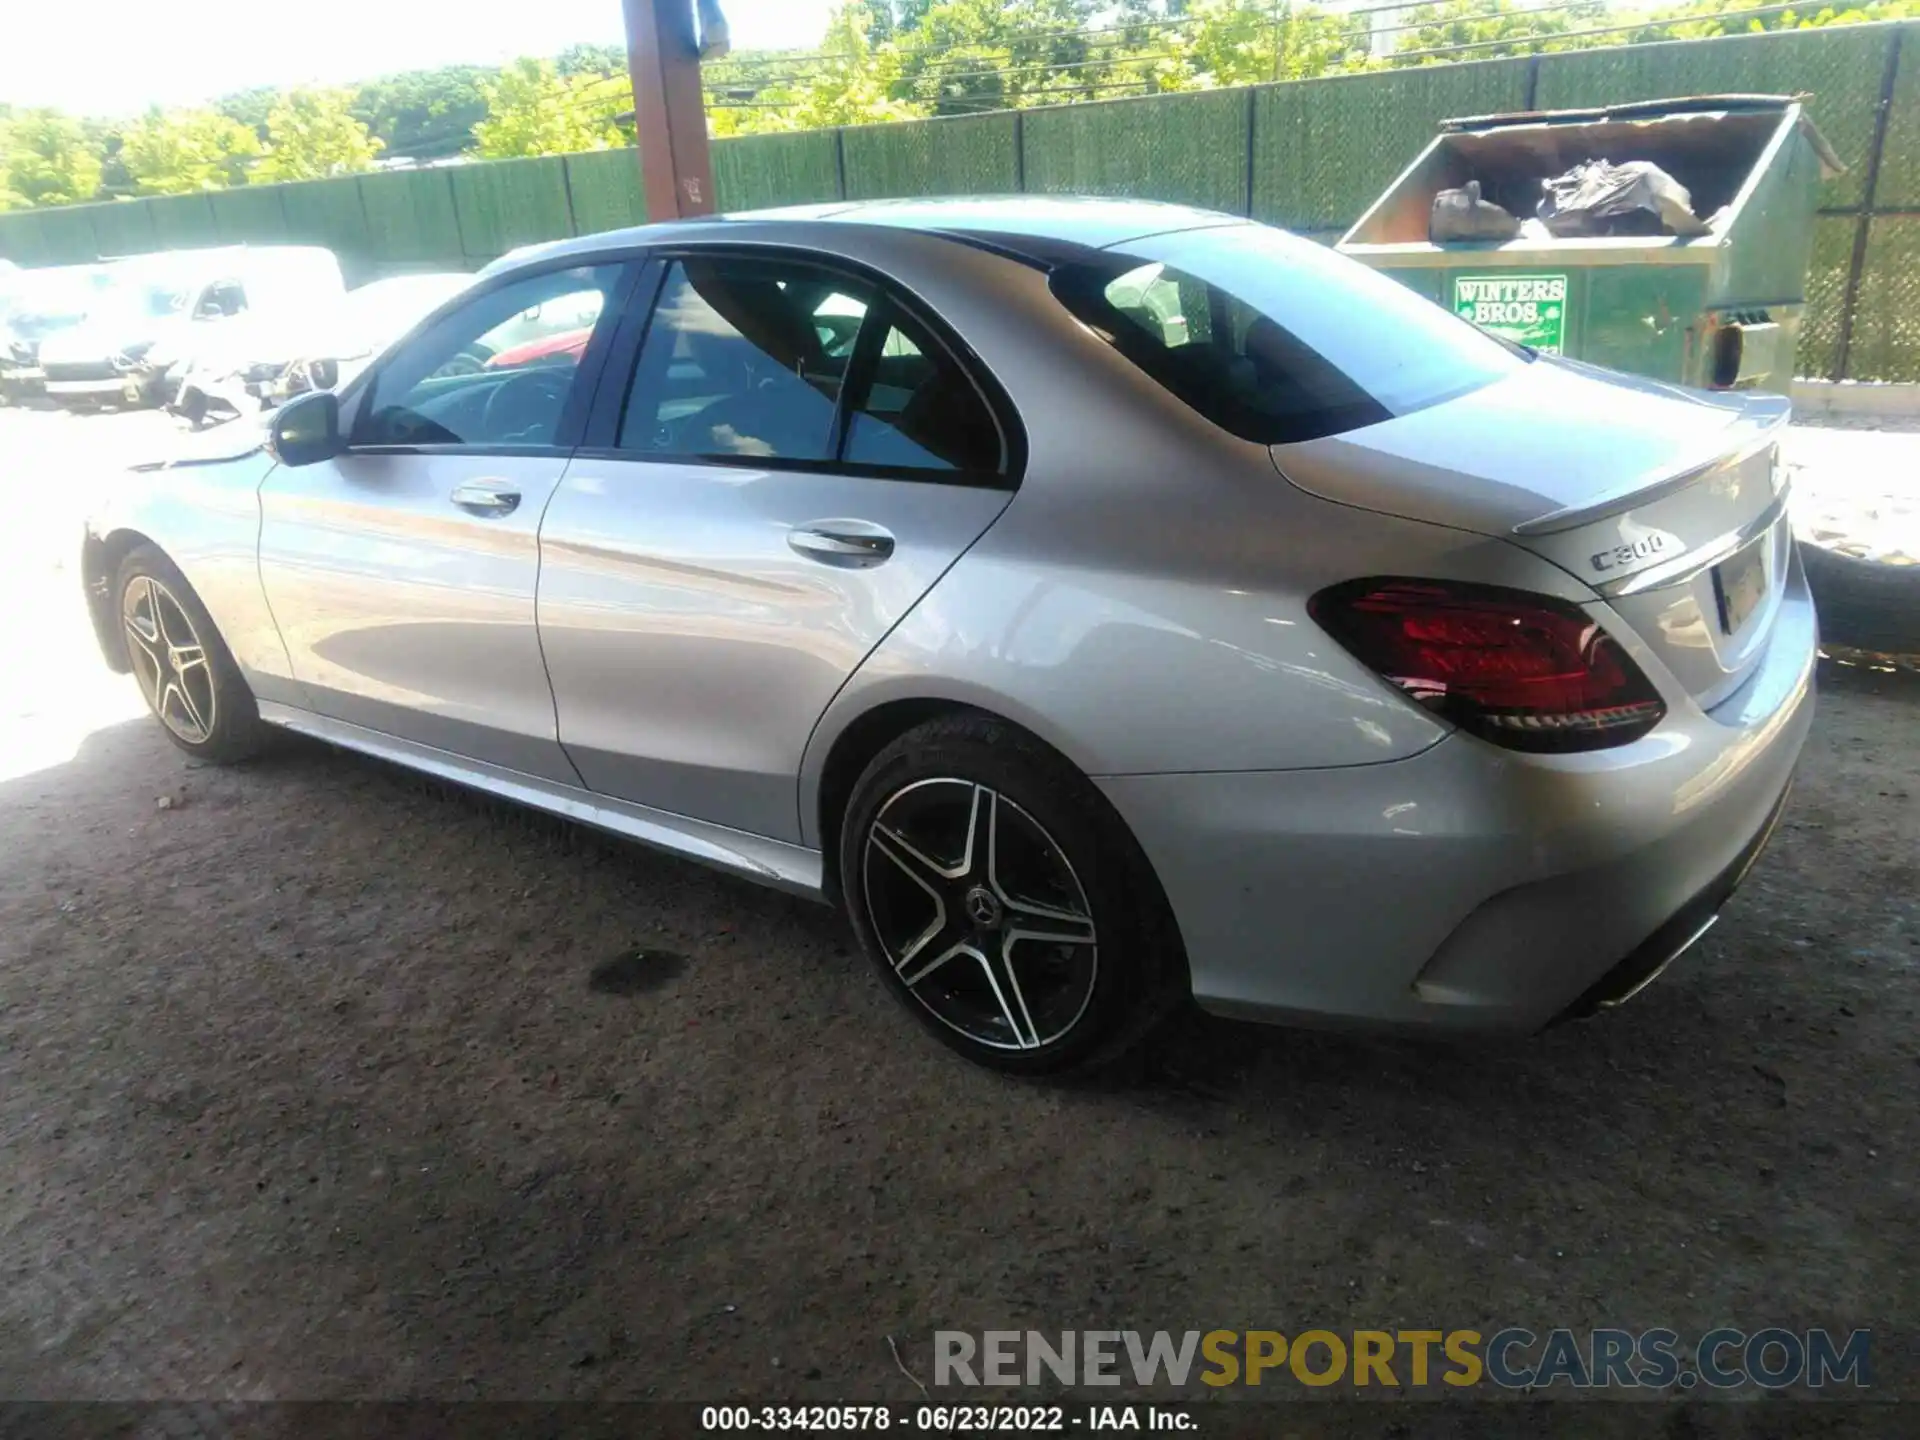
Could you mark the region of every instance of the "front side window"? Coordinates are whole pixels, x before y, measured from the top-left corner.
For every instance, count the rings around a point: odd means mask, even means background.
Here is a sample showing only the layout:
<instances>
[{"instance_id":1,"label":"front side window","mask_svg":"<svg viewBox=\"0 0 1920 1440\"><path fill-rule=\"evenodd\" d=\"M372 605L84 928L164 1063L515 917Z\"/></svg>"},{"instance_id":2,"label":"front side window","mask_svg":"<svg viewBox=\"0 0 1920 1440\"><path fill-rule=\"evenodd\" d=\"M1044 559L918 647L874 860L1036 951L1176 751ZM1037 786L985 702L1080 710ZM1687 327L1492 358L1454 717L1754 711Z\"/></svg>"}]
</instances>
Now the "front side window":
<instances>
[{"instance_id":1,"label":"front side window","mask_svg":"<svg viewBox=\"0 0 1920 1440\"><path fill-rule=\"evenodd\" d=\"M956 361L906 312L866 282L804 264L734 257L677 261L670 265L640 357L619 438L620 448L657 455L718 460L775 460L899 471L999 473L1004 466L1001 438L989 407Z\"/></svg>"},{"instance_id":2,"label":"front side window","mask_svg":"<svg viewBox=\"0 0 1920 1440\"><path fill-rule=\"evenodd\" d=\"M479 294L391 354L376 374L352 440L356 446L437 445L486 447L554 444L580 361L621 274L620 265L601 265L538 274Z\"/></svg>"},{"instance_id":3,"label":"front side window","mask_svg":"<svg viewBox=\"0 0 1920 1440\"><path fill-rule=\"evenodd\" d=\"M1141 370L1210 420L1241 438L1268 445L1300 442L1377 423L1492 383L1527 362L1525 357L1390 279L1308 241L1250 223L1179 233L1131 243L1129 256L1110 254L1059 266L1049 280L1054 293L1072 314Z\"/></svg>"}]
</instances>

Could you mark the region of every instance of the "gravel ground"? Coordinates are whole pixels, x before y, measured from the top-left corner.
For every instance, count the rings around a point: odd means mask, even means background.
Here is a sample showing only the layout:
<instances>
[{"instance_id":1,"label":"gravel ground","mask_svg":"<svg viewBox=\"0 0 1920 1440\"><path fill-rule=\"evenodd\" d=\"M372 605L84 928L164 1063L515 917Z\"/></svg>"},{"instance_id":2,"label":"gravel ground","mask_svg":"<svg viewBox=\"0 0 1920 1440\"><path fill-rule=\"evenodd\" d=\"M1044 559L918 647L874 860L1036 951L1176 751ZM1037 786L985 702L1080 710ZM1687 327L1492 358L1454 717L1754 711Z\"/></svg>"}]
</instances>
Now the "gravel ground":
<instances>
[{"instance_id":1,"label":"gravel ground","mask_svg":"<svg viewBox=\"0 0 1920 1440\"><path fill-rule=\"evenodd\" d=\"M1793 504L1796 532L1805 540L1879 563L1920 565L1920 424L1908 421L1900 428L1869 429L1825 426L1791 426L1784 451L1794 480Z\"/></svg>"},{"instance_id":2,"label":"gravel ground","mask_svg":"<svg viewBox=\"0 0 1920 1440\"><path fill-rule=\"evenodd\" d=\"M1625 1010L1523 1042L1450 1047L1279 1032L1190 1017L1140 1076L1097 1088L1009 1083L951 1060L891 1007L833 914L588 832L477 801L379 764L300 743L243 770L192 769L141 714L130 682L102 671L66 572L74 475L159 433L148 417L0 415L1 599L12 617L0 717L0 1397L919 1399L887 1345L925 1377L935 1328L1552 1327L1871 1326L1879 1394L1920 1397L1915 1239L1920 933L1920 678L1826 664L1822 707L1784 827L1717 929L1675 970Z\"/></svg>"}]
</instances>

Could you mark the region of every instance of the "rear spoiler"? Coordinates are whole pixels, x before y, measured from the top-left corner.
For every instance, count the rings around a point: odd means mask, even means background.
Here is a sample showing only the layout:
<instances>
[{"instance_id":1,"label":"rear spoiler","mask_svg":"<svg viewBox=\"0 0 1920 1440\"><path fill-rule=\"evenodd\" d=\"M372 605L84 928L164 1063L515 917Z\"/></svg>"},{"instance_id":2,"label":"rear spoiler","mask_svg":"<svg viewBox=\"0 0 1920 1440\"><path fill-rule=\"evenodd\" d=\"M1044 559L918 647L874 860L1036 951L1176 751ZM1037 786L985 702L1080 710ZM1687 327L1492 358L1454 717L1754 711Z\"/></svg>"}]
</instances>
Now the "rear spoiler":
<instances>
[{"instance_id":1,"label":"rear spoiler","mask_svg":"<svg viewBox=\"0 0 1920 1440\"><path fill-rule=\"evenodd\" d=\"M1735 448L1725 449L1725 431L1721 435L1721 447L1709 458L1662 475L1640 477L1579 506L1567 507L1515 525L1514 535L1531 537L1575 529L1634 506L1647 503L1691 486L1707 474L1724 467L1739 465L1767 446L1778 442L1791 414L1791 402L1782 396L1748 396L1745 409L1729 429L1738 433Z\"/></svg>"}]
</instances>

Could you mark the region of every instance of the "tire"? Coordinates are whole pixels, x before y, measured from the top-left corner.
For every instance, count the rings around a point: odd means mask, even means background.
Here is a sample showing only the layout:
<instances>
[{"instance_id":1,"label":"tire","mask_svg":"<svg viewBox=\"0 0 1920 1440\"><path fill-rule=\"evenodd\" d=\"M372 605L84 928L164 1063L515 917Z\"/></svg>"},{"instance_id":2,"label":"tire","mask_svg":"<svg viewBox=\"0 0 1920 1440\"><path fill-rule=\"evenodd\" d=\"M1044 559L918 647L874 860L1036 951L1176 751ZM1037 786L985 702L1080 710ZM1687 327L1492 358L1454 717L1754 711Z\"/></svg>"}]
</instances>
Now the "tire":
<instances>
[{"instance_id":1,"label":"tire","mask_svg":"<svg viewBox=\"0 0 1920 1440\"><path fill-rule=\"evenodd\" d=\"M1920 566L1887 564L1863 560L1808 543L1800 543L1798 550L1816 605L1823 640L1874 652L1899 654L1920 653Z\"/></svg>"},{"instance_id":2,"label":"tire","mask_svg":"<svg viewBox=\"0 0 1920 1440\"><path fill-rule=\"evenodd\" d=\"M975 711L930 720L901 736L875 757L855 785L840 828L839 871L844 904L863 949L896 999L942 1043L983 1067L1027 1075L1099 1069L1137 1051L1190 993L1186 964L1169 907L1145 855L1107 799L1063 758L1015 726Z\"/></svg>"},{"instance_id":3,"label":"tire","mask_svg":"<svg viewBox=\"0 0 1920 1440\"><path fill-rule=\"evenodd\" d=\"M267 733L250 690L202 604L173 563L155 547L140 544L127 555L118 569L113 593L128 662L143 696L163 731L181 750L208 763L229 764L250 758L262 750Z\"/></svg>"}]
</instances>

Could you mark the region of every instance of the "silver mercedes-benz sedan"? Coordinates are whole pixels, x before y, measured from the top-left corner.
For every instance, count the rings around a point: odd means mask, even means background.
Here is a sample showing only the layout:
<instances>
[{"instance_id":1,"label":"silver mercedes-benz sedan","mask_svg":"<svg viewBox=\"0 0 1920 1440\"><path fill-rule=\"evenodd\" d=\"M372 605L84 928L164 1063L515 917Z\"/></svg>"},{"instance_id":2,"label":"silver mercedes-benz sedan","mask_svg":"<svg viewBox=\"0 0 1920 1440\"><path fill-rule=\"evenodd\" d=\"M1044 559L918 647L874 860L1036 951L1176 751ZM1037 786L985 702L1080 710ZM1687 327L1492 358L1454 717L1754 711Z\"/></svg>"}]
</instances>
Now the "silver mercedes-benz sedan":
<instances>
[{"instance_id":1,"label":"silver mercedes-benz sedan","mask_svg":"<svg viewBox=\"0 0 1920 1440\"><path fill-rule=\"evenodd\" d=\"M196 757L238 760L285 726L843 906L885 984L933 1034L975 1061L1026 1072L1095 1064L1137 1045L1188 994L1209 1010L1259 1018L1434 1030L1523 1032L1631 995L1711 924L1777 819L1811 716L1816 621L1784 517L1783 400L1653 385L1514 347L1319 246L1235 217L1146 203L1007 198L820 206L580 237L507 256L338 392L302 397L246 442L136 472L116 483L85 537L85 587L108 664L133 672L170 738Z\"/></svg>"}]
</instances>

